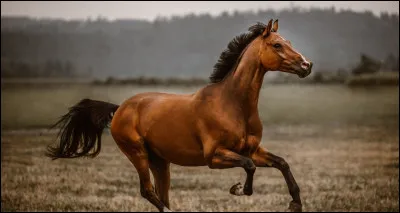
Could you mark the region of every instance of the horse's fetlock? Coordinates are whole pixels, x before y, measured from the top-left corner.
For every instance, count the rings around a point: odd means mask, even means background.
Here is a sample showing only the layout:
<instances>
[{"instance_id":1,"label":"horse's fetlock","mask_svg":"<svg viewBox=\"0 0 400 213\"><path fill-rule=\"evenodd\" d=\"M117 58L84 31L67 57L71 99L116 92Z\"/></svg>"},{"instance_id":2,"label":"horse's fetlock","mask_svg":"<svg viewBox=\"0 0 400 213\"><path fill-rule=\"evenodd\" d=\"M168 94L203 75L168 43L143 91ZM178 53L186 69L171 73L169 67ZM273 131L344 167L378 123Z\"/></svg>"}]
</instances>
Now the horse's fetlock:
<instances>
[{"instance_id":1,"label":"horse's fetlock","mask_svg":"<svg viewBox=\"0 0 400 213\"><path fill-rule=\"evenodd\" d=\"M245 186L243 190L243 193L248 196L251 196L253 193L253 189L248 187L249 186Z\"/></svg>"},{"instance_id":2,"label":"horse's fetlock","mask_svg":"<svg viewBox=\"0 0 400 213\"><path fill-rule=\"evenodd\" d=\"M141 196L145 198L149 198L152 194L153 193L153 189L151 188L141 188L140 190Z\"/></svg>"}]
</instances>

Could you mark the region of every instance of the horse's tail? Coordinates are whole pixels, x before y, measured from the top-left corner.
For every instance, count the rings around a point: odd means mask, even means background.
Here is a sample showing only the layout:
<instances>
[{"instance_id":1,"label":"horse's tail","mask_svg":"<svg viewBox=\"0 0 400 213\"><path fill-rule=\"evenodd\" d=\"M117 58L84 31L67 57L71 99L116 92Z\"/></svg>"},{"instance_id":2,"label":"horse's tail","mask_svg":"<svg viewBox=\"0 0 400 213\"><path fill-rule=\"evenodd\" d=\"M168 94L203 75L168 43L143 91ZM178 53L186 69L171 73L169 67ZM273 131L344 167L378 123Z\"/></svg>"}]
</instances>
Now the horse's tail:
<instances>
[{"instance_id":1,"label":"horse's tail","mask_svg":"<svg viewBox=\"0 0 400 213\"><path fill-rule=\"evenodd\" d=\"M97 101L88 99L84 99L69 109L69 112L61 117L61 119L52 127L59 126L61 128L57 137L60 137L60 143L58 147L53 147L49 146L47 150L46 156L51 158L54 160L58 158L75 158L85 156L94 158L98 155L101 149L101 138L104 128L107 127L112 118L113 114L118 108L119 106L114 104L101 101Z\"/></svg>"}]
</instances>

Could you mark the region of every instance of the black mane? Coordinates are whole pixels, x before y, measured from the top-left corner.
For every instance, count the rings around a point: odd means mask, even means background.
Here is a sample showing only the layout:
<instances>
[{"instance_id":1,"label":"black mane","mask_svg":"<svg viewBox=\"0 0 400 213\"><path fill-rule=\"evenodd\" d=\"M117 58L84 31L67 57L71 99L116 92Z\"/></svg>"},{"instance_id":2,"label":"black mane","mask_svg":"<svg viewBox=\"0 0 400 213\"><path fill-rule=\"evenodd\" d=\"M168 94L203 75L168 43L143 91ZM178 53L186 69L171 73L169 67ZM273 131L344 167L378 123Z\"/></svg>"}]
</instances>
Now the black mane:
<instances>
[{"instance_id":1,"label":"black mane","mask_svg":"<svg viewBox=\"0 0 400 213\"><path fill-rule=\"evenodd\" d=\"M258 23L248 28L248 32L240 35L231 40L227 46L227 49L222 52L218 61L214 66L214 70L210 77L211 83L216 83L222 81L225 77L232 69L242 52L246 47L251 42L257 37L262 34L267 26L265 24L258 22Z\"/></svg>"}]
</instances>

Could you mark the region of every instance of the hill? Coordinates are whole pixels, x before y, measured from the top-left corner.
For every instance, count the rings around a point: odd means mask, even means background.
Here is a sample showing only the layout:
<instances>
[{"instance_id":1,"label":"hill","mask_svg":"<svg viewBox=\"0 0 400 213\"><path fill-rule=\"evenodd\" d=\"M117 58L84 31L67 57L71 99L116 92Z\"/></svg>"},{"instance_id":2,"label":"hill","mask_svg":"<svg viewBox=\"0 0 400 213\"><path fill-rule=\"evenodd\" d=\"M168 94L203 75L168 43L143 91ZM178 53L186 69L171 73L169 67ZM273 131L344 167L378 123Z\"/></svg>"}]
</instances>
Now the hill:
<instances>
[{"instance_id":1,"label":"hill","mask_svg":"<svg viewBox=\"0 0 400 213\"><path fill-rule=\"evenodd\" d=\"M19 76L26 71L26 67L33 66L33 70L41 69L39 76L48 75L58 62L60 71L56 71L54 75L82 75L103 78L110 76L121 78L144 76L157 77L207 78L222 51L233 37L248 30L247 28L258 21L265 22L271 18L279 19L281 35L291 41L294 47L315 63L315 70L333 70L350 67L357 63L360 54L364 53L381 61L389 54L399 55L399 16L384 14L378 17L369 12L337 11L333 8L329 9L311 9L306 11L300 8L292 8L283 11L263 10L256 12L235 12L231 14L225 12L215 18L207 14L199 15L188 15L181 17L159 18L152 22L140 20L121 20L109 21L102 18L95 20L75 20L71 21L61 20L34 19L23 17L1 17L1 43L2 77L9 75ZM23 63L21 70L15 68L17 63ZM14 63L14 68L9 63Z\"/></svg>"}]
</instances>

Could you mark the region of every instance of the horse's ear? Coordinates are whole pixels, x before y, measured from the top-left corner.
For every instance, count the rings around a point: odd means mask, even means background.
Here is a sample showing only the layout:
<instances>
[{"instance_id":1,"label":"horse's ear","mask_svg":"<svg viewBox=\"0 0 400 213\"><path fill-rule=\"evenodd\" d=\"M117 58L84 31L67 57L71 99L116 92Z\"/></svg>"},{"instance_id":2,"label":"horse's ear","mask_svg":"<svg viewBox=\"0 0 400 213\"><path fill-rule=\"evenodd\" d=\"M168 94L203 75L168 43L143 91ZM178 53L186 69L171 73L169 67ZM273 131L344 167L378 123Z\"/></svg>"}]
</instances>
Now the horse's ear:
<instances>
[{"instance_id":1,"label":"horse's ear","mask_svg":"<svg viewBox=\"0 0 400 213\"><path fill-rule=\"evenodd\" d=\"M266 37L270 34L272 27L272 21L274 20L271 19L268 24L262 35L264 36L262 37Z\"/></svg>"},{"instance_id":2,"label":"horse's ear","mask_svg":"<svg viewBox=\"0 0 400 213\"><path fill-rule=\"evenodd\" d=\"M272 32L277 32L278 30L278 19L274 21L272 29Z\"/></svg>"}]
</instances>

